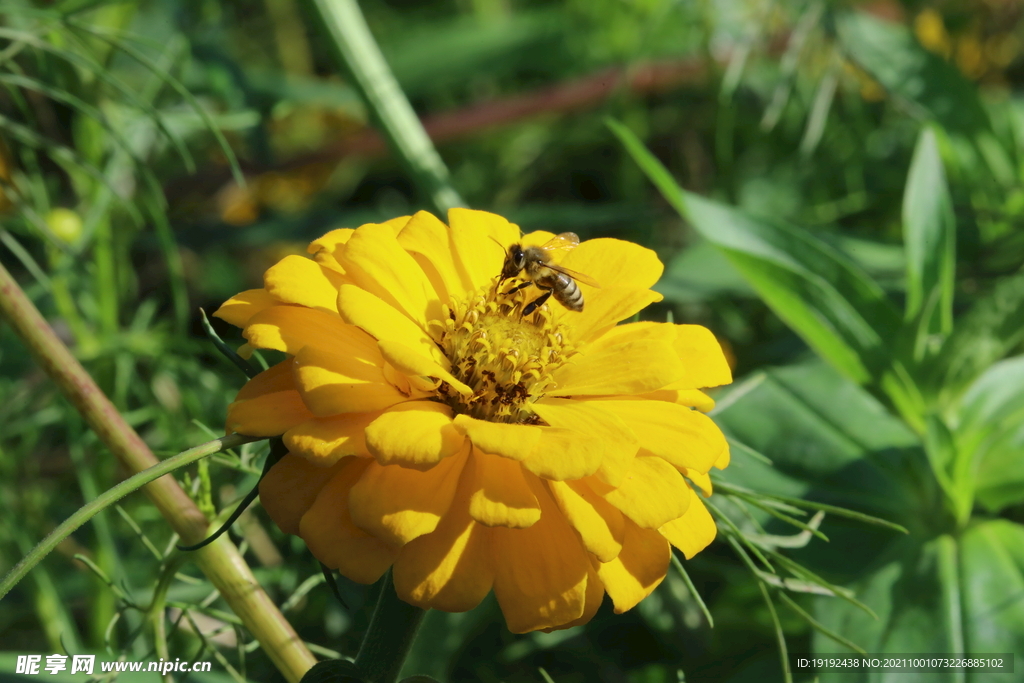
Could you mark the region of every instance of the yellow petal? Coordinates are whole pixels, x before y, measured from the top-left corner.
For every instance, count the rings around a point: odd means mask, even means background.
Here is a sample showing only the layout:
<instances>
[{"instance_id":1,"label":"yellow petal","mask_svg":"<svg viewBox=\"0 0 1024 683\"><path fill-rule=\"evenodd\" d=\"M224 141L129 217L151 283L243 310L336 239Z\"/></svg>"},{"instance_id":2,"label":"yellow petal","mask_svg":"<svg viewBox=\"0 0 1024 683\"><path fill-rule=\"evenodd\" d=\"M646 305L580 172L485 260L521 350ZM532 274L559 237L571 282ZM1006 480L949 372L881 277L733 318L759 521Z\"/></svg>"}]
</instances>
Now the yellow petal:
<instances>
[{"instance_id":1,"label":"yellow petal","mask_svg":"<svg viewBox=\"0 0 1024 683\"><path fill-rule=\"evenodd\" d=\"M541 506L541 520L526 529L490 528L495 565L494 592L511 633L523 633L539 629L556 628L581 617L584 612L589 561L586 551L546 490L539 486L534 492Z\"/></svg>"},{"instance_id":2,"label":"yellow petal","mask_svg":"<svg viewBox=\"0 0 1024 683\"><path fill-rule=\"evenodd\" d=\"M557 369L552 375L558 386L546 392L553 396L636 394L662 388L682 376L683 367L673 346L674 332L669 325L653 323L632 323L614 328L584 348L566 364Z\"/></svg>"},{"instance_id":3,"label":"yellow petal","mask_svg":"<svg viewBox=\"0 0 1024 683\"><path fill-rule=\"evenodd\" d=\"M627 475L619 486L605 494L605 498L641 527L656 529L685 513L692 497L691 490L680 473L661 458L643 455L641 450L641 455L635 458Z\"/></svg>"},{"instance_id":4,"label":"yellow petal","mask_svg":"<svg viewBox=\"0 0 1024 683\"><path fill-rule=\"evenodd\" d=\"M300 305L330 313L337 313L336 301L338 289L346 280L342 275L311 260L297 255L289 255L266 271L264 278L265 288L274 299L283 303Z\"/></svg>"},{"instance_id":5,"label":"yellow petal","mask_svg":"<svg viewBox=\"0 0 1024 683\"><path fill-rule=\"evenodd\" d=\"M297 389L289 361L287 360L276 364L247 381L239 391L236 397L236 401L247 400L270 394Z\"/></svg>"},{"instance_id":6,"label":"yellow petal","mask_svg":"<svg viewBox=\"0 0 1024 683\"><path fill-rule=\"evenodd\" d=\"M399 243L391 226L370 224L362 226L350 237L344 249L336 257L351 282L376 296L423 327L427 320L440 318L441 306L430 282L416 261Z\"/></svg>"},{"instance_id":7,"label":"yellow petal","mask_svg":"<svg viewBox=\"0 0 1024 683\"><path fill-rule=\"evenodd\" d=\"M520 461L525 460L534 450L541 437L541 428L535 426L495 423L476 419L466 415L457 415L454 420L455 426L467 436L478 449L488 453Z\"/></svg>"},{"instance_id":8,"label":"yellow petal","mask_svg":"<svg viewBox=\"0 0 1024 683\"><path fill-rule=\"evenodd\" d=\"M340 288L337 300L338 310L345 321L361 328L379 341L386 341L399 343L435 361L446 370L450 369L450 363L430 337L416 323L376 296L354 285L344 285Z\"/></svg>"},{"instance_id":9,"label":"yellow petal","mask_svg":"<svg viewBox=\"0 0 1024 683\"><path fill-rule=\"evenodd\" d=\"M325 251L332 255L347 242L355 231L353 228L340 228L331 231L310 243L307 248L307 253L314 255L323 251Z\"/></svg>"},{"instance_id":10,"label":"yellow petal","mask_svg":"<svg viewBox=\"0 0 1024 683\"><path fill-rule=\"evenodd\" d=\"M546 479L557 480L578 479L593 474L606 464L610 472L620 471L624 474L630 460L637 451L637 439L627 427L611 413L590 403L561 399L546 398L531 407L550 427L540 427L541 439L524 464L530 471Z\"/></svg>"},{"instance_id":11,"label":"yellow petal","mask_svg":"<svg viewBox=\"0 0 1024 683\"><path fill-rule=\"evenodd\" d=\"M349 228L341 228L330 231L322 237L310 243L307 248L307 253L314 254L314 260L325 267L344 274L344 270L337 261L334 255L348 240L356 230Z\"/></svg>"},{"instance_id":12,"label":"yellow petal","mask_svg":"<svg viewBox=\"0 0 1024 683\"><path fill-rule=\"evenodd\" d=\"M313 504L319 492L338 472L339 467L322 467L315 465L300 455L287 453L275 464L259 482L259 488L261 505L282 531L291 534L299 535L299 524L302 517Z\"/></svg>"},{"instance_id":13,"label":"yellow petal","mask_svg":"<svg viewBox=\"0 0 1024 683\"><path fill-rule=\"evenodd\" d=\"M683 473L688 479L698 486L706 497L712 496L713 491L712 482L709 475L705 473L701 473L693 470L687 469Z\"/></svg>"},{"instance_id":14,"label":"yellow petal","mask_svg":"<svg viewBox=\"0 0 1024 683\"><path fill-rule=\"evenodd\" d=\"M622 551L615 559L607 563L599 564L597 570L607 592L612 599L615 613L620 614L632 608L651 593L659 585L666 575L671 556L670 546L657 530L640 528L627 521Z\"/></svg>"},{"instance_id":15,"label":"yellow petal","mask_svg":"<svg viewBox=\"0 0 1024 683\"><path fill-rule=\"evenodd\" d=\"M445 303L454 298L463 298L468 291L468 276L464 279L460 272L461 264L457 263L449 228L433 215L425 211L420 211L411 218L398 236L398 242L405 249L410 252L433 284L438 300Z\"/></svg>"},{"instance_id":16,"label":"yellow petal","mask_svg":"<svg viewBox=\"0 0 1024 683\"><path fill-rule=\"evenodd\" d=\"M608 238L586 240L573 250L562 260L561 265L589 276L594 279L604 288L619 288L648 289L657 282L663 271L663 266L654 251L631 242Z\"/></svg>"},{"instance_id":17,"label":"yellow petal","mask_svg":"<svg viewBox=\"0 0 1024 683\"><path fill-rule=\"evenodd\" d=\"M557 629L542 629L546 632L565 629L586 624L595 616L603 601L605 593L605 589L598 573L593 567L588 568L588 573L585 597L585 605L583 614L578 618L557 627Z\"/></svg>"},{"instance_id":18,"label":"yellow petal","mask_svg":"<svg viewBox=\"0 0 1024 683\"><path fill-rule=\"evenodd\" d=\"M427 377L441 379L448 383L457 391L465 395L471 395L474 391L456 378L438 363L427 357L398 342L385 340L378 343L378 347L384 359L399 371L410 377Z\"/></svg>"},{"instance_id":19,"label":"yellow petal","mask_svg":"<svg viewBox=\"0 0 1024 683\"><path fill-rule=\"evenodd\" d=\"M357 456L366 457L370 455L366 445L364 432L366 427L382 413L370 412L368 413L351 413L311 419L293 427L284 433L284 443L292 453L299 454L316 466L323 467L329 466L341 458L348 456Z\"/></svg>"},{"instance_id":20,"label":"yellow petal","mask_svg":"<svg viewBox=\"0 0 1024 683\"><path fill-rule=\"evenodd\" d=\"M372 412L404 401L408 398L385 379L381 365L376 365L364 358L357 358L307 345L294 360L297 383L303 400L313 414L320 417L352 412ZM373 352L380 355L374 345Z\"/></svg>"},{"instance_id":21,"label":"yellow petal","mask_svg":"<svg viewBox=\"0 0 1024 683\"><path fill-rule=\"evenodd\" d=\"M592 340L607 331L621 321L629 318L652 303L662 300L663 296L654 290L620 287L603 287L599 289L589 288L584 291L584 310L579 313L555 310L557 318L572 327L572 338L577 342L584 342Z\"/></svg>"},{"instance_id":22,"label":"yellow petal","mask_svg":"<svg viewBox=\"0 0 1024 683\"><path fill-rule=\"evenodd\" d=\"M663 388L669 389L697 389L728 384L732 382L732 373L721 346L710 330L698 325L675 325L677 332L674 347L684 367L684 374L678 379Z\"/></svg>"},{"instance_id":23,"label":"yellow petal","mask_svg":"<svg viewBox=\"0 0 1024 683\"><path fill-rule=\"evenodd\" d=\"M342 346L341 353L349 353L348 347L355 344L360 357L367 357L367 350L373 346L373 340L361 330L343 322L337 315L306 307L277 305L269 308L253 316L246 325L244 336L254 348L275 349L295 356L308 344L330 348Z\"/></svg>"},{"instance_id":24,"label":"yellow petal","mask_svg":"<svg viewBox=\"0 0 1024 683\"><path fill-rule=\"evenodd\" d=\"M237 327L244 327L252 316L278 303L265 289L252 289L240 293L232 297L218 308L214 315Z\"/></svg>"},{"instance_id":25,"label":"yellow petal","mask_svg":"<svg viewBox=\"0 0 1024 683\"><path fill-rule=\"evenodd\" d=\"M475 608L491 589L494 579L494 563L491 551L490 530L476 523L469 515L469 503L472 487L468 476L463 476L450 506L433 532L416 538L404 546L395 561L393 574L396 591L402 600L425 609L432 608L448 612L462 612Z\"/></svg>"},{"instance_id":26,"label":"yellow petal","mask_svg":"<svg viewBox=\"0 0 1024 683\"><path fill-rule=\"evenodd\" d=\"M451 504L468 454L468 448L461 455L444 460L429 470L421 471L394 465L385 466L372 462L351 490L349 505L352 520L355 525L374 536L396 546L401 546L418 537L433 532Z\"/></svg>"},{"instance_id":27,"label":"yellow petal","mask_svg":"<svg viewBox=\"0 0 1024 683\"><path fill-rule=\"evenodd\" d=\"M380 578L397 556L398 548L368 534L354 525L349 512L350 491L369 466L375 464L371 459L349 458L338 463L338 472L320 491L314 503L300 521L300 533L312 553L319 561L350 579L363 584L373 583Z\"/></svg>"},{"instance_id":28,"label":"yellow petal","mask_svg":"<svg viewBox=\"0 0 1024 683\"><path fill-rule=\"evenodd\" d=\"M690 559L706 547L714 540L717 531L716 524L698 495L692 495L693 499L686 513L681 517L662 526L659 531L671 544L683 552L686 559Z\"/></svg>"},{"instance_id":29,"label":"yellow petal","mask_svg":"<svg viewBox=\"0 0 1024 683\"><path fill-rule=\"evenodd\" d=\"M451 410L448 406L431 401L410 401L393 407L385 412L366 428L366 443L369 450L381 465L397 465L424 470L433 467L442 460L458 453L463 447L465 436L452 425Z\"/></svg>"},{"instance_id":30,"label":"yellow petal","mask_svg":"<svg viewBox=\"0 0 1024 683\"><path fill-rule=\"evenodd\" d=\"M684 467L707 473L719 457L726 444L725 438L718 426L706 415L685 406L661 401L627 400L597 400L592 403L614 414L624 422L638 438L640 446L677 467Z\"/></svg>"},{"instance_id":31,"label":"yellow petal","mask_svg":"<svg viewBox=\"0 0 1024 683\"><path fill-rule=\"evenodd\" d=\"M695 389L687 389L673 390L664 389L636 395L632 398L665 401L694 408L704 413L710 412L715 406L716 401L702 391Z\"/></svg>"},{"instance_id":32,"label":"yellow petal","mask_svg":"<svg viewBox=\"0 0 1024 683\"><path fill-rule=\"evenodd\" d=\"M298 394L291 370L291 360L286 360L257 375L244 385L234 402L229 405L226 423L226 431L255 436L276 436L313 417Z\"/></svg>"},{"instance_id":33,"label":"yellow petal","mask_svg":"<svg viewBox=\"0 0 1024 683\"><path fill-rule=\"evenodd\" d=\"M531 526L539 520L541 512L539 504L526 479L534 475L524 474L521 464L514 461L474 449L465 475L471 478L473 491L469 501L469 514L474 520L488 527L499 526L514 528L523 528Z\"/></svg>"},{"instance_id":34,"label":"yellow petal","mask_svg":"<svg viewBox=\"0 0 1024 683\"><path fill-rule=\"evenodd\" d=\"M485 212L459 208L449 210L448 216L452 238L463 272L468 280L466 287L467 291L477 289L489 283L500 274L507 247L520 238L519 228L500 216Z\"/></svg>"},{"instance_id":35,"label":"yellow petal","mask_svg":"<svg viewBox=\"0 0 1024 683\"><path fill-rule=\"evenodd\" d=\"M727 440L724 450L714 464L714 467L721 470L727 468L731 460L729 444Z\"/></svg>"},{"instance_id":36,"label":"yellow petal","mask_svg":"<svg viewBox=\"0 0 1024 683\"><path fill-rule=\"evenodd\" d=\"M620 511L597 494L583 481L562 482L548 481L547 485L563 514L580 536L585 548L603 562L608 562L621 552L624 529L624 517Z\"/></svg>"},{"instance_id":37,"label":"yellow petal","mask_svg":"<svg viewBox=\"0 0 1024 683\"><path fill-rule=\"evenodd\" d=\"M308 253L327 257L337 263L337 258L351 237L356 231L351 228L339 228L331 231L310 243L307 249ZM411 218L404 216L394 218L377 225L387 226L396 235Z\"/></svg>"}]
</instances>

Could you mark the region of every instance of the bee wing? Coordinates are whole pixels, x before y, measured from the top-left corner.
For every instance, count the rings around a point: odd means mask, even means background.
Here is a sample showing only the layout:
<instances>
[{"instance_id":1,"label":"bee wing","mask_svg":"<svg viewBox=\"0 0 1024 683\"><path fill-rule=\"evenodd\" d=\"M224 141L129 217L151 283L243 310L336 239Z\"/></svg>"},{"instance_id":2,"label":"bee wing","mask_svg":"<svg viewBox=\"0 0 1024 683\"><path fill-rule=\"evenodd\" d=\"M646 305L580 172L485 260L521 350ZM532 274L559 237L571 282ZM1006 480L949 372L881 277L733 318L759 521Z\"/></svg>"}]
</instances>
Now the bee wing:
<instances>
[{"instance_id":1,"label":"bee wing","mask_svg":"<svg viewBox=\"0 0 1024 683\"><path fill-rule=\"evenodd\" d=\"M545 251L550 252L568 251L576 247L579 243L579 238L575 233L569 232L558 234L539 248Z\"/></svg>"},{"instance_id":2,"label":"bee wing","mask_svg":"<svg viewBox=\"0 0 1024 683\"><path fill-rule=\"evenodd\" d=\"M600 284L592 278L584 274L559 265L549 263L545 266L557 272L562 273L571 277L575 280L579 282L596 288L600 288Z\"/></svg>"}]
</instances>

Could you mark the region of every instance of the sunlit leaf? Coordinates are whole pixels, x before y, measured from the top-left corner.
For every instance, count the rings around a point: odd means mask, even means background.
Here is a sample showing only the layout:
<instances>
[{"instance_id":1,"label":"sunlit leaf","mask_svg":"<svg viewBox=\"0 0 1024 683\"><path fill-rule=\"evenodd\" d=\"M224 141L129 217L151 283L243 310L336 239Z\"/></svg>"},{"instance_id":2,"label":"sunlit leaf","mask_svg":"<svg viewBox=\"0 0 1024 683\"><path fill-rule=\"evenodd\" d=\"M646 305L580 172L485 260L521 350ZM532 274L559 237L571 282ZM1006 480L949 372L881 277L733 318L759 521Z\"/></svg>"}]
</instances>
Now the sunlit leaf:
<instances>
[{"instance_id":1,"label":"sunlit leaf","mask_svg":"<svg viewBox=\"0 0 1024 683\"><path fill-rule=\"evenodd\" d=\"M848 605L835 600L817 599L815 615L824 626L840 633L873 653L965 653L969 654L1020 653L1024 647L1024 527L1003 519L974 524L959 535L942 535L923 542L909 538L901 544L900 550L888 564L856 584L858 595L881 617L877 621ZM991 678L993 674L967 672L927 673L927 681L980 683ZM819 679L826 682L869 681L868 673L822 672ZM822 636L814 635L815 649L821 653L837 652L836 646ZM905 679L906 674L872 674L871 680L894 682Z\"/></svg>"},{"instance_id":2,"label":"sunlit leaf","mask_svg":"<svg viewBox=\"0 0 1024 683\"><path fill-rule=\"evenodd\" d=\"M930 336L950 334L953 326L953 295L955 268L956 227L951 201L935 133L931 128L924 128L920 134L907 181L903 204L904 239L907 262L907 290L906 319L917 322L918 336L915 346L915 356L919 361L923 356Z\"/></svg>"}]
</instances>

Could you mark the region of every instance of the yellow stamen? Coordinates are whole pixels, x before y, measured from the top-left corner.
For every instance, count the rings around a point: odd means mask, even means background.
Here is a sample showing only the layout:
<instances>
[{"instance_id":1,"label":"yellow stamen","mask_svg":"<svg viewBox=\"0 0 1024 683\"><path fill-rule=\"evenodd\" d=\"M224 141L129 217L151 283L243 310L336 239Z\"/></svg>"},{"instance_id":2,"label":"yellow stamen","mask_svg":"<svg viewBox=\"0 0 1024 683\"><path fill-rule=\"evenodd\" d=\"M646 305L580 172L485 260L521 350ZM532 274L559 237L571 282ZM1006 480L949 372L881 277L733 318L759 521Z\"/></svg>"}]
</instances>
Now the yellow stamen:
<instances>
[{"instance_id":1,"label":"yellow stamen","mask_svg":"<svg viewBox=\"0 0 1024 683\"><path fill-rule=\"evenodd\" d=\"M434 338L451 362L453 376L473 389L473 395L461 395L443 381L438 390L442 398L456 413L494 422L513 423L537 423L538 419L529 408L529 403L540 397L553 383L551 373L575 353L575 348L566 343L563 325L554 321L547 306L543 306L527 317L522 316L524 301L522 293L508 294L508 288L496 281L482 293L477 292L464 301L454 301L443 309L448 318L431 324Z\"/></svg>"}]
</instances>

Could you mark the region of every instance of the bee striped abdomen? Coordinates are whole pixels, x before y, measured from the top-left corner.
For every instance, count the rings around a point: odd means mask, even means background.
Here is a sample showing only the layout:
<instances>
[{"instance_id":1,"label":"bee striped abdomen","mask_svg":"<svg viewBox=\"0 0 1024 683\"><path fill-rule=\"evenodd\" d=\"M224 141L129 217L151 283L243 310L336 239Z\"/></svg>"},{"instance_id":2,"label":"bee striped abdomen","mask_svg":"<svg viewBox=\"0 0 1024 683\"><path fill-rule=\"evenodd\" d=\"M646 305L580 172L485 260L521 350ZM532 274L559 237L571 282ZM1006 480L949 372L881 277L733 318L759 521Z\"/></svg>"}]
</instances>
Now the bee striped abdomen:
<instances>
[{"instance_id":1,"label":"bee striped abdomen","mask_svg":"<svg viewBox=\"0 0 1024 683\"><path fill-rule=\"evenodd\" d=\"M554 298L566 308L577 312L582 311L584 302L582 292L576 282L568 275L561 273L557 273L554 279L555 281L552 291Z\"/></svg>"}]
</instances>

